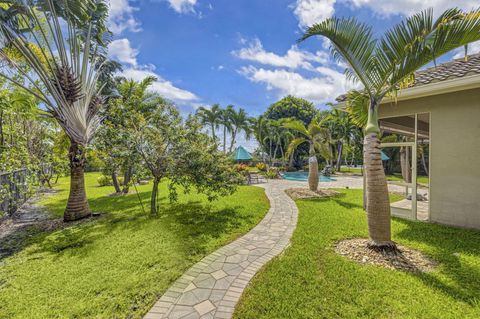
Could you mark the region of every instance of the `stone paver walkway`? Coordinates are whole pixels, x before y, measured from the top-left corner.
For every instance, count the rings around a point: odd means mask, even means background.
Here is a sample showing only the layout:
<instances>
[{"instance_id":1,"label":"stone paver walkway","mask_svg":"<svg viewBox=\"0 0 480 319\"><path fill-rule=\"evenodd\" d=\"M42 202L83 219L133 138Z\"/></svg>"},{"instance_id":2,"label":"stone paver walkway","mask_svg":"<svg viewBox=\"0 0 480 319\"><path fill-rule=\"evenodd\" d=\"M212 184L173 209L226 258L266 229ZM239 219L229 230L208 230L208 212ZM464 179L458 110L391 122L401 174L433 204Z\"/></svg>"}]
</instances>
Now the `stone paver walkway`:
<instances>
[{"instance_id":1,"label":"stone paver walkway","mask_svg":"<svg viewBox=\"0 0 480 319\"><path fill-rule=\"evenodd\" d=\"M231 318L234 308L246 286L258 270L271 259L282 252L288 244L297 222L298 211L294 202L285 194L284 189L292 187L292 184L279 181L271 181L258 186L264 187L271 207L262 221L246 235L223 247L206 257L192 267L174 283L145 316L145 319L167 318L171 319L216 318Z\"/></svg>"}]
</instances>

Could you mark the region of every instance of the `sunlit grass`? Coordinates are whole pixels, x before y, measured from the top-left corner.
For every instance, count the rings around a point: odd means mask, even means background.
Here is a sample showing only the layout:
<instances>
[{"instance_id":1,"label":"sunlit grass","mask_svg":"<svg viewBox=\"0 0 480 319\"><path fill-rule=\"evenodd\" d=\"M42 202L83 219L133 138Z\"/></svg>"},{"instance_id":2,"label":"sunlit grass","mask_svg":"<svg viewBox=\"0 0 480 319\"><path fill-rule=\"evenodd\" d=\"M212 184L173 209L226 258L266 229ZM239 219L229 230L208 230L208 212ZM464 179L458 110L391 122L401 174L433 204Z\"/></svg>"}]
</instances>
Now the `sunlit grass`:
<instances>
[{"instance_id":1,"label":"sunlit grass","mask_svg":"<svg viewBox=\"0 0 480 319\"><path fill-rule=\"evenodd\" d=\"M284 254L268 263L248 287L236 309L234 317L238 319L281 318L424 318L480 318L480 231L467 230L439 225L395 219L392 223L393 239L399 243L422 251L441 264L432 273L414 274L368 265L360 265L334 252L334 242L345 238L367 237L366 216L362 209L362 190L342 190L343 196L335 198L315 200L298 200L299 220L290 246Z\"/></svg>"},{"instance_id":2,"label":"sunlit grass","mask_svg":"<svg viewBox=\"0 0 480 319\"><path fill-rule=\"evenodd\" d=\"M202 257L245 233L260 221L270 206L262 188L241 186L235 194L209 203L205 196L194 193L180 194L178 203L170 204L167 198L166 185L162 184L160 189L161 205L159 218L148 217L148 203L151 185L138 186L139 195L144 203L147 214L143 213L135 192L126 196L116 197L107 196L113 191L113 187L97 187L97 173L88 173L86 183L90 205L93 211L102 213L103 217L58 231L38 234L28 241L20 252L2 261L0 265L0 318L140 318L175 279ZM59 181L57 194L46 198L42 201L57 217L62 215L68 193L68 179L64 178Z\"/></svg>"}]
</instances>

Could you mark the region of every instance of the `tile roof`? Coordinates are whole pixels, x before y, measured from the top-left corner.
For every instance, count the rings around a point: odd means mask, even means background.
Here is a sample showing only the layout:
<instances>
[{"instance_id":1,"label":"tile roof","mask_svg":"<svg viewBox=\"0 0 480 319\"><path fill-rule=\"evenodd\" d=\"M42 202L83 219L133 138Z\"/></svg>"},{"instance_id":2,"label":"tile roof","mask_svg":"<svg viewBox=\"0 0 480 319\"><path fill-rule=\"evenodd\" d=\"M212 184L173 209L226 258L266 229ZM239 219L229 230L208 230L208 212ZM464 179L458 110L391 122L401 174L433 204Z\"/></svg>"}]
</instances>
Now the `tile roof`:
<instances>
[{"instance_id":1,"label":"tile roof","mask_svg":"<svg viewBox=\"0 0 480 319\"><path fill-rule=\"evenodd\" d=\"M446 63L415 72L415 83L410 87L416 87L433 83L480 74L480 54L475 54L468 57L467 63L463 57ZM342 102L346 100L346 93L336 98L337 102Z\"/></svg>"}]
</instances>

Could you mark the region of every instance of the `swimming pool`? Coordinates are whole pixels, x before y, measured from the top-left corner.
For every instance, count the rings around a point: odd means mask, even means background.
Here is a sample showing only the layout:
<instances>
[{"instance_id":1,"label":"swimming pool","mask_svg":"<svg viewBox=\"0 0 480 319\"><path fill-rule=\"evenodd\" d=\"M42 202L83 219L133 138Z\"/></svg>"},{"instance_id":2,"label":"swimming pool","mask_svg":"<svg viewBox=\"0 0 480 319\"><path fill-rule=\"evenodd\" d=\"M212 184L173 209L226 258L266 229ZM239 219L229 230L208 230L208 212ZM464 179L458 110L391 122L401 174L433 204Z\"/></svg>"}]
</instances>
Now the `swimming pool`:
<instances>
[{"instance_id":1,"label":"swimming pool","mask_svg":"<svg viewBox=\"0 0 480 319\"><path fill-rule=\"evenodd\" d=\"M283 179L295 181L308 181L308 172L304 171L300 171L302 172L286 172L282 174ZM336 181L330 177L319 175L319 181L322 182L327 182Z\"/></svg>"}]
</instances>

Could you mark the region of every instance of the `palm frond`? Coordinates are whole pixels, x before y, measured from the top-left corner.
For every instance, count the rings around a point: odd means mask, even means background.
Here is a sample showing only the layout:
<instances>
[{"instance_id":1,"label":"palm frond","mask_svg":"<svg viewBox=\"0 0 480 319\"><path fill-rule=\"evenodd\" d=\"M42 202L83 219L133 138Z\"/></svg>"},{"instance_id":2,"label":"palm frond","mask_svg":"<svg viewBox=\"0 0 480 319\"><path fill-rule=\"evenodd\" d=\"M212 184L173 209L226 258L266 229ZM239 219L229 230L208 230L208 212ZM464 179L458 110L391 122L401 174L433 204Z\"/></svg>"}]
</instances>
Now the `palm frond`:
<instances>
[{"instance_id":1,"label":"palm frond","mask_svg":"<svg viewBox=\"0 0 480 319\"><path fill-rule=\"evenodd\" d=\"M335 59L346 63L351 67L346 69L346 74L349 79L359 81L368 89L373 88L379 80L374 71L375 62L374 57L374 53L377 42L373 37L372 27L358 21L354 18L339 18L333 17L309 27L302 37L297 41L301 42L313 36L322 36L330 40L332 44L331 50Z\"/></svg>"},{"instance_id":2,"label":"palm frond","mask_svg":"<svg viewBox=\"0 0 480 319\"><path fill-rule=\"evenodd\" d=\"M284 128L293 130L307 137L309 136L309 133L303 122L298 120L292 119L286 119L282 125Z\"/></svg>"},{"instance_id":3,"label":"palm frond","mask_svg":"<svg viewBox=\"0 0 480 319\"><path fill-rule=\"evenodd\" d=\"M290 142L287 149L286 156L288 157L294 153L294 152L298 147L300 145L308 141L303 137L297 137L299 138L295 138L292 140Z\"/></svg>"}]
</instances>

